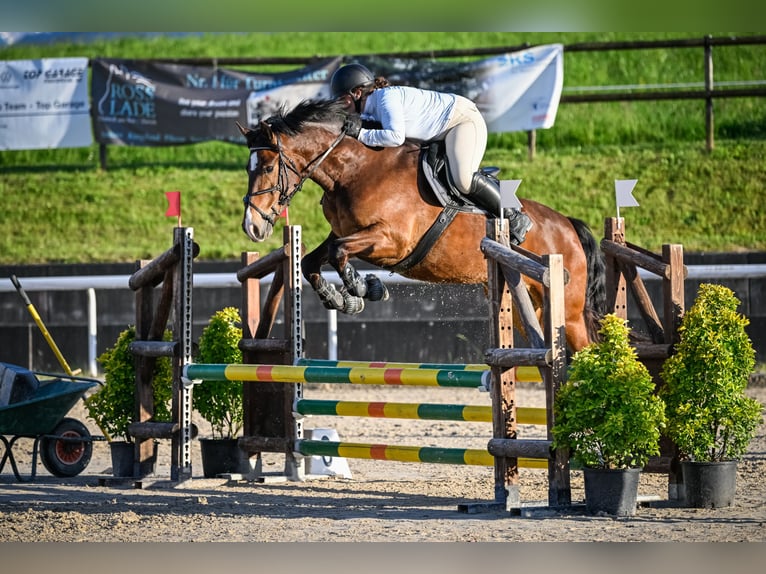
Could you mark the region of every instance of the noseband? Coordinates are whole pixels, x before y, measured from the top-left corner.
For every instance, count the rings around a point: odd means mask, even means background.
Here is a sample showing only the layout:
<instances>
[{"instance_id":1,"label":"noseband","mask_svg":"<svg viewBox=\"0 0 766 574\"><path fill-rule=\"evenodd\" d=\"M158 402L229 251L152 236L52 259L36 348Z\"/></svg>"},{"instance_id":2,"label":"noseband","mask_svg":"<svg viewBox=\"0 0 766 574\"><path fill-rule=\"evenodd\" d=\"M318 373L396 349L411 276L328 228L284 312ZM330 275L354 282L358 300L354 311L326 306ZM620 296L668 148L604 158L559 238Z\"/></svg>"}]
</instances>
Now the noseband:
<instances>
[{"instance_id":1,"label":"noseband","mask_svg":"<svg viewBox=\"0 0 766 574\"><path fill-rule=\"evenodd\" d=\"M273 227L282 210L281 208L289 205L291 200L302 188L305 181L309 179L314 172L329 155L345 136L346 131L344 128L328 149L310 161L302 172L296 167L295 162L284 153L279 135L275 133L276 141L276 149L272 146L250 147L251 156L258 151L263 150L276 151L278 155L278 175L276 184L268 188L254 191L250 189L243 198L245 208L252 208L266 221ZM269 214L251 202L251 197L268 194L278 192L279 196L277 203L271 206ZM300 180L288 191L288 170L296 175Z\"/></svg>"}]
</instances>

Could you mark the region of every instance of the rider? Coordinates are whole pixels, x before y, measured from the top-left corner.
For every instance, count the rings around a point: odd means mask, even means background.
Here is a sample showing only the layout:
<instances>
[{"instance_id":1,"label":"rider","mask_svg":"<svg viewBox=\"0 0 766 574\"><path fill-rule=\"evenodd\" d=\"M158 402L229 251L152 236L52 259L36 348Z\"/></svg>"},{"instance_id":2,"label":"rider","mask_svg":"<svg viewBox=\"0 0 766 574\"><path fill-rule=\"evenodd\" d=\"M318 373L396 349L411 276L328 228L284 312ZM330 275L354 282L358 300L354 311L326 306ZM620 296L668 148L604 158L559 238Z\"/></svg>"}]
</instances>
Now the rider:
<instances>
[{"instance_id":1,"label":"rider","mask_svg":"<svg viewBox=\"0 0 766 574\"><path fill-rule=\"evenodd\" d=\"M369 69L357 63L340 67L331 77L331 90L334 98L346 98L355 113L347 123L347 134L372 147L395 147L403 144L406 138L423 142L444 140L452 178L455 186L478 206L495 217L501 212L501 200L498 182L478 170L486 148L487 136L486 123L474 102L460 95L420 89L407 86L391 86L385 78L375 78ZM503 215L510 221L510 232L520 245L533 223L526 214L516 209L506 208ZM382 129L369 129L362 127L361 119L380 122Z\"/></svg>"}]
</instances>

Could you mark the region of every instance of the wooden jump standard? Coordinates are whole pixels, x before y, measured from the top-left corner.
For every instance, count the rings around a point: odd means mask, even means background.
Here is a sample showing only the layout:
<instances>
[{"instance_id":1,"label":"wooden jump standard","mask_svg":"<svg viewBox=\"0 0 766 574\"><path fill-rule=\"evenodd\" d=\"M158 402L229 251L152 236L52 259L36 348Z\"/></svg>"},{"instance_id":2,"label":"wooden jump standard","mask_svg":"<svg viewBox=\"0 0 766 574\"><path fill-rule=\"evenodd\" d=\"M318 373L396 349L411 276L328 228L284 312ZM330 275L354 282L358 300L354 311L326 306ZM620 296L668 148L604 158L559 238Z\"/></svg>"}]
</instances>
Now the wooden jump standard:
<instances>
[{"instance_id":1,"label":"wooden jump standard","mask_svg":"<svg viewBox=\"0 0 766 574\"><path fill-rule=\"evenodd\" d=\"M186 480L192 477L191 442L193 436L191 389L181 384L182 367L192 362L192 262L199 252L199 247L194 241L193 228L174 228L173 247L153 260L136 262L137 269L129 279L129 287L136 292L136 336L129 349L137 356L136 379L136 409L134 421L129 427L129 433L135 438L134 477L142 477L150 473L154 464L154 438L171 438L171 480ZM173 371L172 422L149 422L154 413L152 380L155 358L163 356L171 357ZM172 332L175 340L168 342L162 340L172 310L173 314ZM154 288L162 283L161 294L155 305Z\"/></svg>"},{"instance_id":2,"label":"wooden jump standard","mask_svg":"<svg viewBox=\"0 0 766 574\"><path fill-rule=\"evenodd\" d=\"M663 244L661 254L657 254L625 241L625 222L623 218L606 218L605 223L605 236L601 243L601 248L605 255L606 273L607 309L627 321L628 301L628 292L630 292L648 332L649 340L634 342L638 357L651 373L657 386L663 384L660 374L663 363L673 351L673 345L679 341L678 331L685 309L684 283L688 273L683 261L683 246L678 244ZM668 473L668 496L670 500L678 500L682 481L677 447L668 439L664 437L660 441L661 452L659 456L651 458L643 470L647 472ZM661 320L654 307L642 279L638 273L639 267L662 279L662 293L663 311Z\"/></svg>"},{"instance_id":3,"label":"wooden jump standard","mask_svg":"<svg viewBox=\"0 0 766 574\"><path fill-rule=\"evenodd\" d=\"M537 255L517 246L510 247L507 233L499 220L487 220L487 236L481 241L481 249L487 258L490 307L490 348L485 354L485 360L491 368L492 382L493 436L488 445L489 452L495 456L495 502L504 501L507 509L520 507L518 459L527 455L526 440L519 439L517 429L518 417L515 393L515 366L539 367L546 393L547 429L546 441L534 441L545 444L548 461L548 504L553 507L571 505L568 451L551 451L552 438L551 429L554 423L553 400L558 389L566 380L566 355L564 289L566 275L561 254ZM521 278L522 274L541 283L544 289L544 306L541 326L528 293ZM514 309L527 340L528 348L519 348L514 345Z\"/></svg>"}]
</instances>

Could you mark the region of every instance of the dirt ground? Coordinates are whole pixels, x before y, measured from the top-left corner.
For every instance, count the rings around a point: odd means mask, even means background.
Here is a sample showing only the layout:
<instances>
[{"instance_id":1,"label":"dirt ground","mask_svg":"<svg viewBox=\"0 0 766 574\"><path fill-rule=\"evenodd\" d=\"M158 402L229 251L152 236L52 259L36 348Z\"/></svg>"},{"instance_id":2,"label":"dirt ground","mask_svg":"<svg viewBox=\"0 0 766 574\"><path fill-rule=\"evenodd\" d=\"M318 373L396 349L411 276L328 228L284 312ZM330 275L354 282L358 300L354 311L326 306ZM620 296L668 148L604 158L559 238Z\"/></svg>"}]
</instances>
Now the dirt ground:
<instances>
[{"instance_id":1,"label":"dirt ground","mask_svg":"<svg viewBox=\"0 0 766 574\"><path fill-rule=\"evenodd\" d=\"M7 463L0 476L0 541L5 542L577 542L766 542L766 426L762 425L739 469L735 504L729 508L707 510L682 508L669 502L666 475L642 474L639 495L643 501L634 517L620 518L587 515L576 509L563 513L544 511L547 498L546 470L521 468L521 498L527 510L519 516L498 508L477 515L457 511L462 504L494 501L492 470L486 467L372 461L346 459L352 478L327 477L303 482L202 479L201 458L196 440L193 453L194 478L181 483L170 482L169 441L161 441L156 474L137 483L112 479L108 444L95 441L92 461L82 474L70 479L53 478L40 464L35 482L17 482ZM335 428L342 440L373 443L485 448L490 433L488 424L465 422L312 417L305 419L305 428ZM307 398L474 404L489 404L489 395L474 390L439 388L388 388L357 386L342 389L320 386L305 389ZM519 406L544 406L544 394L537 385L520 385L517 395ZM32 442L22 439L14 450L22 472L29 473ZM278 474L285 464L283 455L264 455L264 470ZM572 496L574 502L583 502L582 473L572 471ZM756 384L747 389L749 394L766 404L766 385ZM542 438L542 427L522 426L520 438ZM86 423L94 435L100 434L78 405L70 414ZM204 422L196 421L205 435Z\"/></svg>"}]
</instances>

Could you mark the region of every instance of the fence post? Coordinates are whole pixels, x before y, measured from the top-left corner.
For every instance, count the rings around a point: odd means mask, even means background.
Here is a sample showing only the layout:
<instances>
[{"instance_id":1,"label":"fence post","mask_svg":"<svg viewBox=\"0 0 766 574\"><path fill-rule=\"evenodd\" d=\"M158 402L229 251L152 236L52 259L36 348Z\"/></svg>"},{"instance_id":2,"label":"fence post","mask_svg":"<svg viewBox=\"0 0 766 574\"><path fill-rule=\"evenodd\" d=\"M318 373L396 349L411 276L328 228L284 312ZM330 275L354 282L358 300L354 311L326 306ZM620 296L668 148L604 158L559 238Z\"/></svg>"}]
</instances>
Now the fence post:
<instances>
[{"instance_id":1,"label":"fence post","mask_svg":"<svg viewBox=\"0 0 766 574\"><path fill-rule=\"evenodd\" d=\"M714 150L714 114L712 93L713 89L713 69L712 46L712 36L706 35L704 41L704 55L705 63L704 62L705 75L706 107L705 121L706 129L706 148L708 152Z\"/></svg>"},{"instance_id":2,"label":"fence post","mask_svg":"<svg viewBox=\"0 0 766 574\"><path fill-rule=\"evenodd\" d=\"M512 296L499 264L488 257L488 281L490 312L490 323L489 344L491 348L509 349L514 347ZM517 439L515 385L515 369L506 369L492 365L492 411L493 437L497 439ZM518 458L496 457L494 468L495 502L505 503L507 508L520 508L519 473ZM508 233L497 219L487 220L487 236L504 245L509 244Z\"/></svg>"}]
</instances>

